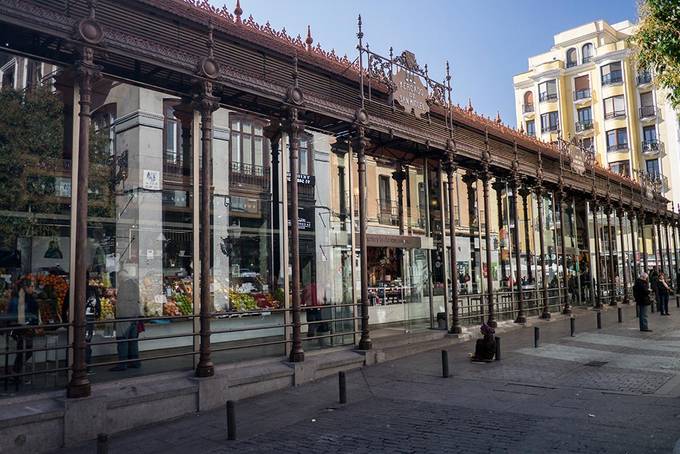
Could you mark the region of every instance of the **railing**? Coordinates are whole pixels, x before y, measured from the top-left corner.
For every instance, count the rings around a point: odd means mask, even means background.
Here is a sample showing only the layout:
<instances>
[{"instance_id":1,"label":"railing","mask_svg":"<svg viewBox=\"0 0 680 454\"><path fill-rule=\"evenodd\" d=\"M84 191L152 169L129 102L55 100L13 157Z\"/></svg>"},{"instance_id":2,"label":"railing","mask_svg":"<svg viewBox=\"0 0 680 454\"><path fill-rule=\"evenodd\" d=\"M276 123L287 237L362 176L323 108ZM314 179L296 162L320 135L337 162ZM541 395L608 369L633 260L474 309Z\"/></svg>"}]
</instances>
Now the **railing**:
<instances>
[{"instance_id":1,"label":"railing","mask_svg":"<svg viewBox=\"0 0 680 454\"><path fill-rule=\"evenodd\" d=\"M608 74L602 76L602 84L603 86L616 84L621 83L622 83L622 72L620 71L615 71Z\"/></svg>"},{"instance_id":2,"label":"railing","mask_svg":"<svg viewBox=\"0 0 680 454\"><path fill-rule=\"evenodd\" d=\"M559 130L559 125L555 124L551 124L553 125L542 126L541 130L543 134L544 133L549 132L554 132Z\"/></svg>"},{"instance_id":3,"label":"railing","mask_svg":"<svg viewBox=\"0 0 680 454\"><path fill-rule=\"evenodd\" d=\"M232 162L230 168L230 186L235 186L244 185L260 187L267 191L270 186L268 171L266 167L238 162Z\"/></svg>"},{"instance_id":4,"label":"railing","mask_svg":"<svg viewBox=\"0 0 680 454\"><path fill-rule=\"evenodd\" d=\"M626 111L624 110L615 110L613 111L605 112L605 119L610 119L624 117L626 116Z\"/></svg>"},{"instance_id":5,"label":"railing","mask_svg":"<svg viewBox=\"0 0 680 454\"><path fill-rule=\"evenodd\" d=\"M641 85L648 84L652 82L652 76L650 71L642 71L640 72L639 72L636 78L637 85Z\"/></svg>"},{"instance_id":6,"label":"railing","mask_svg":"<svg viewBox=\"0 0 680 454\"><path fill-rule=\"evenodd\" d=\"M576 132L581 132L592 129L593 127L593 122L591 121L580 121L575 123L575 128Z\"/></svg>"},{"instance_id":7,"label":"railing","mask_svg":"<svg viewBox=\"0 0 680 454\"><path fill-rule=\"evenodd\" d=\"M86 321L86 366L88 375L95 373L93 380L115 380L123 377L125 369L137 369L149 361L165 361L168 369L186 368L189 363L182 363L180 359L196 357L200 351L193 345L196 337L193 326L199 315L191 315L135 317ZM69 361L72 345L67 332L75 326L67 323L17 326L15 321L4 320L4 326L0 327L0 353L4 368L0 370L0 381L6 393L11 386L15 392L36 391L67 386L68 373L74 366ZM285 346L293 343L289 334L293 327L290 316L283 315L293 309L259 308L251 310L215 312L211 314L211 351L214 362L229 361L224 355L232 351L258 348L266 356L284 356ZM354 309L357 303L301 306L304 350L333 345L353 345L356 341L355 322L360 319ZM154 372L163 369L163 365L154 367Z\"/></svg>"},{"instance_id":8,"label":"railing","mask_svg":"<svg viewBox=\"0 0 680 454\"><path fill-rule=\"evenodd\" d=\"M396 203L388 199L378 199L378 222L381 224L390 225L394 226L399 225L399 216L398 207Z\"/></svg>"},{"instance_id":9,"label":"railing","mask_svg":"<svg viewBox=\"0 0 680 454\"><path fill-rule=\"evenodd\" d=\"M566 67L569 68L573 67L578 66L578 61L574 60L570 61L568 60L566 64Z\"/></svg>"},{"instance_id":10,"label":"railing","mask_svg":"<svg viewBox=\"0 0 680 454\"><path fill-rule=\"evenodd\" d=\"M584 55L582 58L582 64L585 64L591 62L593 57L589 55Z\"/></svg>"},{"instance_id":11,"label":"railing","mask_svg":"<svg viewBox=\"0 0 680 454\"><path fill-rule=\"evenodd\" d=\"M591 97L591 91L588 87L587 89L575 90L574 93L574 99L575 101L592 98Z\"/></svg>"},{"instance_id":12,"label":"railing","mask_svg":"<svg viewBox=\"0 0 680 454\"><path fill-rule=\"evenodd\" d=\"M661 144L658 140L654 139L655 140L643 140L642 143L642 152L646 154L654 154L658 153L661 149Z\"/></svg>"},{"instance_id":13,"label":"railing","mask_svg":"<svg viewBox=\"0 0 680 454\"><path fill-rule=\"evenodd\" d=\"M528 104L523 104L523 113L529 113L534 112L534 104L532 103Z\"/></svg>"},{"instance_id":14,"label":"railing","mask_svg":"<svg viewBox=\"0 0 680 454\"><path fill-rule=\"evenodd\" d=\"M539 101L542 102L552 101L557 100L558 96L557 97L557 93L553 93L543 92L539 94Z\"/></svg>"},{"instance_id":15,"label":"railing","mask_svg":"<svg viewBox=\"0 0 680 454\"><path fill-rule=\"evenodd\" d=\"M639 109L639 117L642 119L655 117L657 114L657 110L656 106L641 106Z\"/></svg>"},{"instance_id":16,"label":"railing","mask_svg":"<svg viewBox=\"0 0 680 454\"><path fill-rule=\"evenodd\" d=\"M629 149L628 143L618 143L616 144L608 145L607 148L607 152L625 151Z\"/></svg>"}]
</instances>

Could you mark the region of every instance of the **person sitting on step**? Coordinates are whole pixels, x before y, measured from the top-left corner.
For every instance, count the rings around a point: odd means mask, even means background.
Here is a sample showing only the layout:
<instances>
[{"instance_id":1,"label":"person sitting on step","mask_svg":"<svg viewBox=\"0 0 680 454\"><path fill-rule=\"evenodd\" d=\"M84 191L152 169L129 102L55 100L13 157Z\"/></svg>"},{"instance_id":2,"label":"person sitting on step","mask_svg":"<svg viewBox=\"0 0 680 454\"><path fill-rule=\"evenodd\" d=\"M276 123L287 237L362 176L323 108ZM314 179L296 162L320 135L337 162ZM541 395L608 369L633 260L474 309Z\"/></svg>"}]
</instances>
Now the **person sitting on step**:
<instances>
[{"instance_id":1,"label":"person sitting on step","mask_svg":"<svg viewBox=\"0 0 680 454\"><path fill-rule=\"evenodd\" d=\"M496 349L495 330L484 322L480 328L483 338L476 340L475 353L470 359L475 362L488 362L494 359Z\"/></svg>"}]
</instances>

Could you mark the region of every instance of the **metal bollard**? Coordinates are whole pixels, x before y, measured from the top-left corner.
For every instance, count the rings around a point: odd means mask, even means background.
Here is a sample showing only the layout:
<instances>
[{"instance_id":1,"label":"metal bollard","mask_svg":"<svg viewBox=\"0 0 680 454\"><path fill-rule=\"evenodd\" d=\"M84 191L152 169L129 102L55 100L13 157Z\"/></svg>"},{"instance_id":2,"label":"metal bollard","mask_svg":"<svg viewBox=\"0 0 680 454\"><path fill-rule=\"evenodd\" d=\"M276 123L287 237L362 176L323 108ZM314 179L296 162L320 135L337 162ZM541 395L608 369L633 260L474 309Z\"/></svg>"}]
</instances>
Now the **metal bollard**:
<instances>
[{"instance_id":1,"label":"metal bollard","mask_svg":"<svg viewBox=\"0 0 680 454\"><path fill-rule=\"evenodd\" d=\"M639 307L636 303L635 308L635 318L639 318Z\"/></svg>"},{"instance_id":2,"label":"metal bollard","mask_svg":"<svg viewBox=\"0 0 680 454\"><path fill-rule=\"evenodd\" d=\"M236 430L235 407L235 402L229 399L226 403L227 423L227 440L236 440Z\"/></svg>"},{"instance_id":3,"label":"metal bollard","mask_svg":"<svg viewBox=\"0 0 680 454\"><path fill-rule=\"evenodd\" d=\"M496 361L500 361L501 359L501 338L496 336L495 339L495 359Z\"/></svg>"},{"instance_id":4,"label":"metal bollard","mask_svg":"<svg viewBox=\"0 0 680 454\"><path fill-rule=\"evenodd\" d=\"M680 296L676 295L676 307L680 308Z\"/></svg>"},{"instance_id":5,"label":"metal bollard","mask_svg":"<svg viewBox=\"0 0 680 454\"><path fill-rule=\"evenodd\" d=\"M576 318L572 317L570 319L570 336L573 337L575 336L575 319Z\"/></svg>"},{"instance_id":6,"label":"metal bollard","mask_svg":"<svg viewBox=\"0 0 680 454\"><path fill-rule=\"evenodd\" d=\"M446 378L450 377L449 369L448 352L447 350L441 350L442 372L442 378Z\"/></svg>"},{"instance_id":7,"label":"metal bollard","mask_svg":"<svg viewBox=\"0 0 680 454\"><path fill-rule=\"evenodd\" d=\"M97 435L97 454L108 454L109 450L109 442L108 435L104 433L101 433Z\"/></svg>"},{"instance_id":8,"label":"metal bollard","mask_svg":"<svg viewBox=\"0 0 680 454\"><path fill-rule=\"evenodd\" d=\"M538 348L539 344L540 332L540 328L536 326L534 328L534 347L537 348Z\"/></svg>"},{"instance_id":9,"label":"metal bollard","mask_svg":"<svg viewBox=\"0 0 680 454\"><path fill-rule=\"evenodd\" d=\"M618 311L618 323L622 323L623 322L623 318L622 309L623 308L619 307L617 313Z\"/></svg>"},{"instance_id":10,"label":"metal bollard","mask_svg":"<svg viewBox=\"0 0 680 454\"><path fill-rule=\"evenodd\" d=\"M344 371L340 371L338 374L339 386L339 403L342 404L346 404L347 402L346 378L346 375Z\"/></svg>"},{"instance_id":11,"label":"metal bollard","mask_svg":"<svg viewBox=\"0 0 680 454\"><path fill-rule=\"evenodd\" d=\"M601 313L599 310L596 314L597 329L601 329L602 327L602 318Z\"/></svg>"},{"instance_id":12,"label":"metal bollard","mask_svg":"<svg viewBox=\"0 0 680 454\"><path fill-rule=\"evenodd\" d=\"M654 299L651 304L651 313L655 313L655 311L656 303Z\"/></svg>"}]
</instances>

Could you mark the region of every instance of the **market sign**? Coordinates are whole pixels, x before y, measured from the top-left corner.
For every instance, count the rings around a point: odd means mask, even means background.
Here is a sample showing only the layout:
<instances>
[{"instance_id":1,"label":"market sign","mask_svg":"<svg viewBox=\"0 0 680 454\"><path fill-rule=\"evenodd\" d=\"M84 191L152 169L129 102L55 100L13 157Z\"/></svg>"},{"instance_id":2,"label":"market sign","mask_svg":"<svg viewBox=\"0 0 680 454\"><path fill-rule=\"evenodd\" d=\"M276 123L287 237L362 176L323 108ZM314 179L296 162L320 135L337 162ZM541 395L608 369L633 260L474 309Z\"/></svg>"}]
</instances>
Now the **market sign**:
<instances>
[{"instance_id":1,"label":"market sign","mask_svg":"<svg viewBox=\"0 0 680 454\"><path fill-rule=\"evenodd\" d=\"M420 77L416 74L401 68L395 73L393 81L395 85L393 96L395 101L405 108L408 113L413 112L416 117L420 118L422 114L429 112L429 106L427 103L428 92Z\"/></svg>"},{"instance_id":2,"label":"market sign","mask_svg":"<svg viewBox=\"0 0 680 454\"><path fill-rule=\"evenodd\" d=\"M570 157L571 163L571 170L579 175L583 176L586 172L585 159L585 154L583 150L579 147L574 144L570 144L568 147L568 152Z\"/></svg>"},{"instance_id":3,"label":"market sign","mask_svg":"<svg viewBox=\"0 0 680 454\"><path fill-rule=\"evenodd\" d=\"M421 237L411 236L376 234L366 234L367 246L370 247L389 247L409 249L418 249L422 247Z\"/></svg>"}]
</instances>

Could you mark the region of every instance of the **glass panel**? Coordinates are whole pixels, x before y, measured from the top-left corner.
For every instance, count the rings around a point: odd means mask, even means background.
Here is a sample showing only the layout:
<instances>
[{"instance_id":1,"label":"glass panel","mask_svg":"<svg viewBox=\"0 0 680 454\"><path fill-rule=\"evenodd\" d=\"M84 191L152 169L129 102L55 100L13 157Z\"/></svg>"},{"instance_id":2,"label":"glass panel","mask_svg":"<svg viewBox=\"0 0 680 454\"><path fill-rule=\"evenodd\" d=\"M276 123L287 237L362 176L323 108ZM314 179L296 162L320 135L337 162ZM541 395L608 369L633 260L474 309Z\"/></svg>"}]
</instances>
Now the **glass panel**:
<instances>
[{"instance_id":1,"label":"glass panel","mask_svg":"<svg viewBox=\"0 0 680 454\"><path fill-rule=\"evenodd\" d=\"M71 254L70 229L71 220L73 125L78 109L71 84L63 85L64 74L60 68L46 63L46 72L55 76L25 87L15 80L12 70L5 72L0 93L0 230L0 327L15 326L11 337L8 330L0 338L0 350L5 352L4 365L0 372L0 377L33 371L33 379L30 375L17 377L16 391L33 390L65 385L67 376L64 372L37 375L49 368L66 367L68 337L66 327L49 328L42 333L21 329L26 326L69 323L69 294ZM21 67L27 63L25 58L0 51L0 67L14 62ZM33 353L13 353L19 349L55 348ZM104 161L108 158L108 147L102 146ZM39 67L41 62L29 62L29 66ZM102 128L101 134L108 136L108 129ZM95 159L102 156L92 153Z\"/></svg>"},{"instance_id":2,"label":"glass panel","mask_svg":"<svg viewBox=\"0 0 680 454\"><path fill-rule=\"evenodd\" d=\"M175 141L173 159L177 161L179 148L187 150L187 172L174 171L165 165L168 141L164 147L162 141L176 140L180 123L174 120L166 122L166 131L144 126L144 115L152 108L160 115L169 102L173 107L165 113L172 119L179 110L191 112L192 108L171 95L108 80L96 86L92 116L108 111L113 119L116 145L113 156L99 156L91 160L88 214L89 283L88 290L98 301L100 308L94 316L100 322L93 327L91 350L93 366L116 360L123 362L111 370L99 366L93 380L115 379L128 368L145 372L193 367L192 356L185 354L193 349L193 324L190 316L194 315L193 292L193 207L191 163L190 116L184 116L188 119L182 147ZM115 128L118 118L140 117L138 126L119 130ZM92 154L103 153L102 148L107 138L96 136L91 140ZM128 321L116 323L112 320L141 316L154 318L143 323ZM148 361L159 354L183 356ZM146 339L165 335L179 336L161 341ZM138 99L144 99L144 109L139 105Z\"/></svg>"},{"instance_id":3,"label":"glass panel","mask_svg":"<svg viewBox=\"0 0 680 454\"><path fill-rule=\"evenodd\" d=\"M244 173L253 173L249 166L253 163L253 157L252 136L244 134L242 137L243 145L243 151L242 158L243 156ZM244 128L245 130L245 123Z\"/></svg>"}]
</instances>

